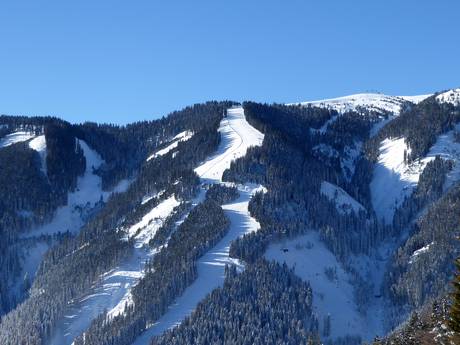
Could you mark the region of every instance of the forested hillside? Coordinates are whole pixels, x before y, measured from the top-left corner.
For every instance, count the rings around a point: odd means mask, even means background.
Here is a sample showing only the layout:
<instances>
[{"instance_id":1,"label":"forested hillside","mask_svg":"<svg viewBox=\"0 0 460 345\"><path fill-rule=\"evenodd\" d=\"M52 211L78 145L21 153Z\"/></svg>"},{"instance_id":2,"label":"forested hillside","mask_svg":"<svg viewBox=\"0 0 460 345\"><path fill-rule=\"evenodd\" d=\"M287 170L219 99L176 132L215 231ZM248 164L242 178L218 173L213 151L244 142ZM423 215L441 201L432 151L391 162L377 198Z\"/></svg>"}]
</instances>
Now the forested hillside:
<instances>
[{"instance_id":1,"label":"forested hillside","mask_svg":"<svg viewBox=\"0 0 460 345\"><path fill-rule=\"evenodd\" d=\"M121 126L93 123L73 124L51 117L0 116L0 277L0 344L11 345L296 344L450 344L456 332L449 330L450 291L455 259L460 256L460 110L456 89L423 97L400 97L375 94L361 94L336 99L287 105L279 104L212 102L194 105L172 113L162 119Z\"/></svg>"}]
</instances>

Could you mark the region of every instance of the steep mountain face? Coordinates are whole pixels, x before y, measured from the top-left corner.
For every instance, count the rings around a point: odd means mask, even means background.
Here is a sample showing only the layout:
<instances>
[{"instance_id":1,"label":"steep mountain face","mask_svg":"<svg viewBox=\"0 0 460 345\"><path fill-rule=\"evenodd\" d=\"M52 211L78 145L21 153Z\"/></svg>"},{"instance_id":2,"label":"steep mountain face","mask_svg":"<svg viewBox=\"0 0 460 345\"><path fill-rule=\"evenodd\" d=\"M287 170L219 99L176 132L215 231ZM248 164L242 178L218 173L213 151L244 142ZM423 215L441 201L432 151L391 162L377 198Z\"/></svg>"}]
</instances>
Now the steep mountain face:
<instances>
[{"instance_id":1,"label":"steep mountain face","mask_svg":"<svg viewBox=\"0 0 460 345\"><path fill-rule=\"evenodd\" d=\"M163 119L120 127L90 123L75 126L54 118L0 117L0 229L2 236L0 263L0 344L117 344L297 344L301 343L356 344L382 338L397 328L401 329L382 342L418 337L441 343L449 336L444 327L454 258L460 255L459 181L460 177L460 89L454 89L439 94L407 97L364 94L288 105L274 104L215 102L195 105L173 113ZM437 312L428 312L435 301Z\"/></svg>"}]
</instances>

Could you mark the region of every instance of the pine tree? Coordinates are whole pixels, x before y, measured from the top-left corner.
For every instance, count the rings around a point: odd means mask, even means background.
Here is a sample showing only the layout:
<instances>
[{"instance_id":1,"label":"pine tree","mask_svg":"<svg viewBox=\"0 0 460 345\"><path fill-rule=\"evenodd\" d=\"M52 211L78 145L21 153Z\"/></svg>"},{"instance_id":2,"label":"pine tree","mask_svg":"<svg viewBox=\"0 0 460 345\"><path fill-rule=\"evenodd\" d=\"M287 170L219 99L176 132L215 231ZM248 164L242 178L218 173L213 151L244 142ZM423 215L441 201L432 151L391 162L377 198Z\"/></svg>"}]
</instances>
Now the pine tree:
<instances>
[{"instance_id":1,"label":"pine tree","mask_svg":"<svg viewBox=\"0 0 460 345\"><path fill-rule=\"evenodd\" d=\"M449 325L452 331L459 334L455 335L458 337L460 334L460 257L456 259L455 264L457 268L457 273L454 279L453 283L454 291L452 294L452 299L453 299L451 308L450 315Z\"/></svg>"}]
</instances>

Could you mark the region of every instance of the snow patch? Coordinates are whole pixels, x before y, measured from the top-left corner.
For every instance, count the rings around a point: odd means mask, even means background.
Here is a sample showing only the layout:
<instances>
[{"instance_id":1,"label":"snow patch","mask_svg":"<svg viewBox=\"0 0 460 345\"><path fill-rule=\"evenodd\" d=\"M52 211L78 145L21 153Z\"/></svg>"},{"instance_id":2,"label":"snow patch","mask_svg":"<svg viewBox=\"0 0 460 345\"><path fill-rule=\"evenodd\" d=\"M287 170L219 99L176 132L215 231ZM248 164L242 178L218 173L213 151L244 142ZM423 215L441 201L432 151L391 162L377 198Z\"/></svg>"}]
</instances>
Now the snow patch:
<instances>
[{"instance_id":1,"label":"snow patch","mask_svg":"<svg viewBox=\"0 0 460 345\"><path fill-rule=\"evenodd\" d=\"M147 160L148 161L159 156L165 155L166 154L177 147L180 141L181 142L186 141L190 139L193 135L195 133L188 131L184 131L175 136L172 140L172 143L167 146L164 148L157 151L148 157Z\"/></svg>"},{"instance_id":2,"label":"snow patch","mask_svg":"<svg viewBox=\"0 0 460 345\"><path fill-rule=\"evenodd\" d=\"M46 147L46 142L45 135L41 135L37 137L36 137L29 142L29 147L34 150L39 154L41 161L41 169L42 171L45 175L45 177L47 173L46 158L46 152L47 154Z\"/></svg>"},{"instance_id":3,"label":"snow patch","mask_svg":"<svg viewBox=\"0 0 460 345\"><path fill-rule=\"evenodd\" d=\"M413 253L410 258L409 263L410 264L414 263L420 255L429 251L431 246L435 243L433 242L431 242L431 243L413 252Z\"/></svg>"},{"instance_id":4,"label":"snow patch","mask_svg":"<svg viewBox=\"0 0 460 345\"><path fill-rule=\"evenodd\" d=\"M103 192L101 188L101 178L93 173L93 168L97 168L104 162L99 154L90 148L84 141L80 140L80 145L83 150L86 161L86 169L83 176L77 178L77 187L74 192L69 192L67 205L59 207L56 211L52 220L48 223L38 227L23 235L23 237L31 237L43 235L50 235L67 231L74 233L78 232L81 227L84 223L84 219L86 215L101 199L106 200L110 194L109 192ZM42 152L44 151L43 144L43 140L38 137L34 143L35 147Z\"/></svg>"},{"instance_id":5,"label":"snow patch","mask_svg":"<svg viewBox=\"0 0 460 345\"><path fill-rule=\"evenodd\" d=\"M390 139L383 140L381 144L379 159L375 167L372 181L370 185L372 203L376 213L379 218L384 220L386 224L391 224L394 214L396 208L399 207L406 197L410 195L417 184L420 176L427 164L438 155L444 159L453 161L453 168L447 175L445 189L449 188L456 182L460 180L460 143L456 142L455 137L455 132L460 130L460 124L457 124L455 129L439 136L436 142L431 148L426 157L408 164L404 163L404 151L410 154L410 149L406 144L404 138Z\"/></svg>"},{"instance_id":6,"label":"snow patch","mask_svg":"<svg viewBox=\"0 0 460 345\"><path fill-rule=\"evenodd\" d=\"M16 131L16 132L8 134L1 139L0 140L0 148L6 147L16 143L22 142L26 141L35 137L34 133L23 131Z\"/></svg>"},{"instance_id":7,"label":"snow patch","mask_svg":"<svg viewBox=\"0 0 460 345\"><path fill-rule=\"evenodd\" d=\"M135 247L147 246L149 241L155 235L156 231L160 228L164 221L167 216L172 212L174 208L180 204L176 199L174 195L163 201L142 217L142 218L139 222L132 226L127 230L127 237L133 237L136 239L135 243Z\"/></svg>"},{"instance_id":8,"label":"snow patch","mask_svg":"<svg viewBox=\"0 0 460 345\"><path fill-rule=\"evenodd\" d=\"M319 320L321 334L323 319L329 314L331 318L331 332L330 339L334 339L348 335L353 336L359 335L368 340L375 336L373 329L369 329L367 320L358 312L354 299L354 291L348 275L336 258L325 246L316 232L311 232L291 240L286 240L279 243L271 244L264 255L268 260L272 260L282 263L286 263L290 268L294 268L295 273L301 278L310 283L313 291L313 310Z\"/></svg>"},{"instance_id":9,"label":"snow patch","mask_svg":"<svg viewBox=\"0 0 460 345\"><path fill-rule=\"evenodd\" d=\"M365 211L365 208L345 191L341 188L335 185L325 181L323 181L321 185L321 193L325 196L331 201L335 203L338 212L342 214L349 214L353 212L357 214L361 211Z\"/></svg>"}]
</instances>

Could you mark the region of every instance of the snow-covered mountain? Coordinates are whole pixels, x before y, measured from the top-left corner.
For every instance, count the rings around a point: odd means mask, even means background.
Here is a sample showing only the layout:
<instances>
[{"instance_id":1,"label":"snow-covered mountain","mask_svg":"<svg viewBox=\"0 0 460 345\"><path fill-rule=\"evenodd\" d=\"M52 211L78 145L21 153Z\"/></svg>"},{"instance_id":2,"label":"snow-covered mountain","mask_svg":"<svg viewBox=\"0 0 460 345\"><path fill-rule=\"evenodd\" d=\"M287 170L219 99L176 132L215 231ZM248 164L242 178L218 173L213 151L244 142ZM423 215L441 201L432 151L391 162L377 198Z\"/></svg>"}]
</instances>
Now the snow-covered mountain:
<instances>
[{"instance_id":1,"label":"snow-covered mountain","mask_svg":"<svg viewBox=\"0 0 460 345\"><path fill-rule=\"evenodd\" d=\"M398 114L400 111L402 106L405 102L418 103L432 95L429 94L425 95L407 96L393 96L377 93L362 93L341 97L321 100L305 101L298 103L292 103L295 104L299 104L305 106L311 105L309 106L323 107L335 110L341 113L348 111L354 111L361 107L369 110L380 111L387 111L391 113Z\"/></svg>"},{"instance_id":2,"label":"snow-covered mountain","mask_svg":"<svg viewBox=\"0 0 460 345\"><path fill-rule=\"evenodd\" d=\"M403 324L413 312L426 310L432 302L446 300L454 257L460 255L460 247L452 240L458 236L460 201L460 88L440 93L416 96L390 96L372 93L285 105L274 104L211 102L177 111L165 119L124 127L67 124L54 119L1 117L0 148L0 191L5 208L0 226L6 229L0 262L4 270L0 275L0 295L6 285L7 297L1 306L0 344L96 345L210 343L319 343L352 345L382 337ZM438 331L444 328L446 314L438 313Z\"/></svg>"}]
</instances>

